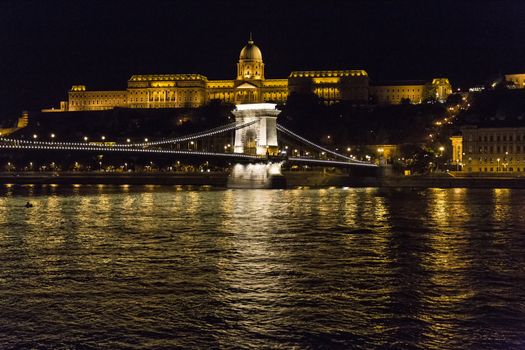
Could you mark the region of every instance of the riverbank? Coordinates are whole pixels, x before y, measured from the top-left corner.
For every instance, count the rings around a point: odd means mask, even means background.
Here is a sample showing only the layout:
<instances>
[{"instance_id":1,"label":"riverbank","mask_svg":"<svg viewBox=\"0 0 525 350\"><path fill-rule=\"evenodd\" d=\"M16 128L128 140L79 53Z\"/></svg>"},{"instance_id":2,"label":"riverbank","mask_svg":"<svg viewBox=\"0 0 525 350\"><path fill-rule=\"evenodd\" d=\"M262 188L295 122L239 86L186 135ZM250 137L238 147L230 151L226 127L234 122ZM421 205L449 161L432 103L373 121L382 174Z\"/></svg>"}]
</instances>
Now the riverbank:
<instances>
[{"instance_id":1,"label":"riverbank","mask_svg":"<svg viewBox=\"0 0 525 350\"><path fill-rule=\"evenodd\" d=\"M513 178L465 177L461 178L446 176L437 177L425 176L413 176L365 177L353 177L346 174L329 173L310 171L306 172L283 172L287 188L306 187L318 188L327 187L388 187L411 188L525 188L525 178ZM193 185L198 186L207 185L217 187L227 187L228 177L228 172L196 173L102 173L98 172L84 173L6 173L0 174L0 184L56 184L71 185L75 184L140 185Z\"/></svg>"},{"instance_id":2,"label":"riverbank","mask_svg":"<svg viewBox=\"0 0 525 350\"><path fill-rule=\"evenodd\" d=\"M6 174L0 175L0 184L7 184L87 184L92 185L96 184L117 185L121 185L125 184L132 185L208 185L218 187L226 187L228 175L226 172L200 173L105 173L101 172L79 173L68 172L66 173L28 173Z\"/></svg>"}]
</instances>

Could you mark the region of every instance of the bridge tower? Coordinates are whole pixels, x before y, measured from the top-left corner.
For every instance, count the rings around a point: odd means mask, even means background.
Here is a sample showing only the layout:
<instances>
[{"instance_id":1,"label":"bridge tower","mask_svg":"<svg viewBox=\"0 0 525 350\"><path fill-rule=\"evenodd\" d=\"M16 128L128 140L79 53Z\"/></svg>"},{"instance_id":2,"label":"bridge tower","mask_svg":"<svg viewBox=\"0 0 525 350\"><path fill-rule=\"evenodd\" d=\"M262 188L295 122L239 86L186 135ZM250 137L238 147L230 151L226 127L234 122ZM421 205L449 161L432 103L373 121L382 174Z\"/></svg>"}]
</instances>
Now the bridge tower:
<instances>
[{"instance_id":1,"label":"bridge tower","mask_svg":"<svg viewBox=\"0 0 525 350\"><path fill-rule=\"evenodd\" d=\"M241 129L236 130L234 148L234 153L240 153L262 155L277 155L278 151L278 147L276 123L277 117L280 111L275 108L276 105L271 103L257 103L255 104L245 104L237 105L233 113L238 123L248 123L253 122L253 124Z\"/></svg>"}]
</instances>

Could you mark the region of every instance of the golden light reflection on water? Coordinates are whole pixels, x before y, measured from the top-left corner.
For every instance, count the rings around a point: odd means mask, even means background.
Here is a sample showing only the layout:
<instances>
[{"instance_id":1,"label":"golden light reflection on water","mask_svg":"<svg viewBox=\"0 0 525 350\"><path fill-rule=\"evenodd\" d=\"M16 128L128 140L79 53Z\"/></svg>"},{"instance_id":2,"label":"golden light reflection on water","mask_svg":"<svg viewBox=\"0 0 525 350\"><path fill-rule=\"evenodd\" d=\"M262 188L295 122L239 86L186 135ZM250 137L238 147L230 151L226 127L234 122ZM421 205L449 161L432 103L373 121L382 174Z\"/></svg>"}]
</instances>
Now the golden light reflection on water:
<instances>
[{"instance_id":1,"label":"golden light reflection on water","mask_svg":"<svg viewBox=\"0 0 525 350\"><path fill-rule=\"evenodd\" d=\"M8 217L7 212L8 214L7 207L8 200L4 197L0 197L0 225L4 225L6 224L8 220ZM0 232L5 232L5 230L0 230Z\"/></svg>"},{"instance_id":2,"label":"golden light reflection on water","mask_svg":"<svg viewBox=\"0 0 525 350\"><path fill-rule=\"evenodd\" d=\"M423 264L430 273L429 278L430 287L434 290L425 299L426 306L419 317L429 323L429 329L434 333L453 334L458 325L458 317L452 313L476 294L470 287L469 279L467 275L472 263L468 256L470 245L469 237L465 235L465 227L470 223L472 214L468 206L467 189L430 189L429 193L427 215L430 221L429 226L432 230L428 237L429 253L424 255ZM443 309L442 314L431 311L437 307Z\"/></svg>"},{"instance_id":3,"label":"golden light reflection on water","mask_svg":"<svg viewBox=\"0 0 525 350\"><path fill-rule=\"evenodd\" d=\"M447 341L463 332L461 320L470 320L474 309L466 307L479 292L471 281L483 281L487 273L470 276L477 267L472 266L472 255L486 254L487 241L478 252L470 230L478 229L474 224L483 219L491 225L501 220L485 214L499 204L506 213L514 197L504 191L436 190L381 193L377 189L254 191L204 191L109 188L82 186L80 195L56 195L31 198L36 207L22 210L26 198L0 198L0 223L11 226L0 234L0 253L5 260L23 262L14 270L0 276L4 288L15 288L13 276L23 280L29 271L36 277L29 283L34 288L27 310L39 305L43 292L59 309L52 320L66 324L74 317L80 325L78 332L95 324L86 315L99 315L103 325L116 323L130 333L151 320L151 329L158 327L159 313L178 315L174 319L162 318L162 328L176 331L181 323L195 325L197 332L210 332L210 321L219 339L209 346L232 343L232 338L247 342L253 334L279 334L284 328L296 343L281 343L291 348L300 343L304 334L319 334L341 340L350 328L354 336L373 340L375 344L407 344L427 349L446 348ZM502 242L500 247L490 245L495 260L505 257L510 248ZM75 305L78 299L55 301L55 294L69 296L84 290L82 305ZM74 306L70 311L59 308L65 304ZM499 261L500 266L508 266L508 261ZM41 310L34 315L47 315Z\"/></svg>"},{"instance_id":4,"label":"golden light reflection on water","mask_svg":"<svg viewBox=\"0 0 525 350\"><path fill-rule=\"evenodd\" d=\"M221 226L231 234L221 237L217 242L221 248L231 252L220 257L217 262L219 280L233 290L245 290L248 294L261 300L270 302L284 287L282 278L279 278L279 271L286 271L285 267L274 258L279 256L279 260L286 260L287 252L279 248L281 244L277 241L280 228L275 226L278 217L287 216L283 213L282 194L277 191L255 190L253 191L227 191L223 199L224 218ZM244 300L235 296L235 293L224 295L225 301L229 303L232 308L239 310L239 315L244 315L246 306ZM260 324L257 318L243 318L243 323L255 333ZM268 274L274 274L274 278L268 279Z\"/></svg>"},{"instance_id":5,"label":"golden light reflection on water","mask_svg":"<svg viewBox=\"0 0 525 350\"><path fill-rule=\"evenodd\" d=\"M493 213L493 217L495 221L505 223L512 219L512 214L511 209L513 208L508 205L510 199L511 193L511 189L504 189L498 188L492 190L492 199L494 204L494 208L492 212Z\"/></svg>"}]
</instances>

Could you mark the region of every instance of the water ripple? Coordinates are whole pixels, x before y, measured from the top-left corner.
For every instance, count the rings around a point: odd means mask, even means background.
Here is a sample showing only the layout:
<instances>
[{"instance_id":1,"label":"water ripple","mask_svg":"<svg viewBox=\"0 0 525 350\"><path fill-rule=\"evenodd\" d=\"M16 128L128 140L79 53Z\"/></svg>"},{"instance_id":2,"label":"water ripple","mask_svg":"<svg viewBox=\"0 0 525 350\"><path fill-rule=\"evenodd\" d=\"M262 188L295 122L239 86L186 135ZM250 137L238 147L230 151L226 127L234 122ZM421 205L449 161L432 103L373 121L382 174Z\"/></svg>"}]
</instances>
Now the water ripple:
<instances>
[{"instance_id":1,"label":"water ripple","mask_svg":"<svg viewBox=\"0 0 525 350\"><path fill-rule=\"evenodd\" d=\"M241 191L159 187L35 186L27 187L0 188L0 348L78 349L160 348L393 349L525 349L525 217L519 212L525 199L524 190L502 190L431 189L419 192L395 190L359 189L288 190L284 191L253 190ZM28 199L35 204L31 209L22 207Z\"/></svg>"}]
</instances>

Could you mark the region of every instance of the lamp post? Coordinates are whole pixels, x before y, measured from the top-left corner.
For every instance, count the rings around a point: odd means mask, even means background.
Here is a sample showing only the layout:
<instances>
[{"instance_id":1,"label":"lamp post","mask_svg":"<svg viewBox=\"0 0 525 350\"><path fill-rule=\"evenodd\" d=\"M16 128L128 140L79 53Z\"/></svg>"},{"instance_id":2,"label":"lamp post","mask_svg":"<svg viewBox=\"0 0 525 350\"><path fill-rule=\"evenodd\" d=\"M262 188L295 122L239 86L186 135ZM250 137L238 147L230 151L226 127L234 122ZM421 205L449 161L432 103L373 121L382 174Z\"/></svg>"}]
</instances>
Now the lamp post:
<instances>
[{"instance_id":1,"label":"lamp post","mask_svg":"<svg viewBox=\"0 0 525 350\"><path fill-rule=\"evenodd\" d=\"M440 146L438 149L440 153L439 156L440 160L439 158L436 162L436 170L438 170L439 164L439 163L442 159L444 152L445 149L444 146Z\"/></svg>"}]
</instances>

